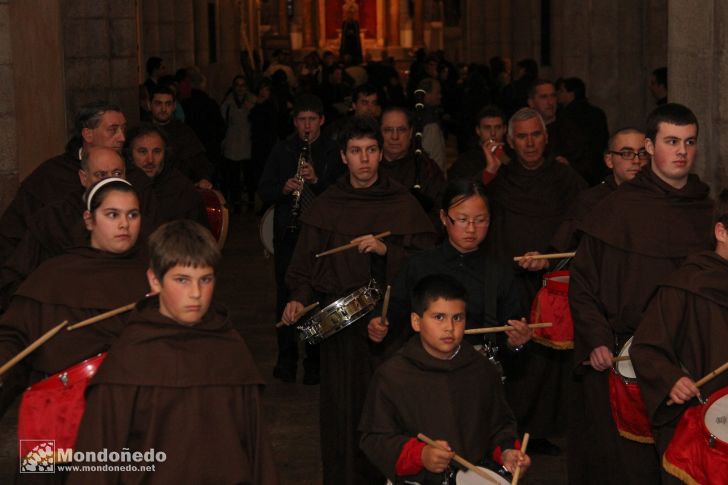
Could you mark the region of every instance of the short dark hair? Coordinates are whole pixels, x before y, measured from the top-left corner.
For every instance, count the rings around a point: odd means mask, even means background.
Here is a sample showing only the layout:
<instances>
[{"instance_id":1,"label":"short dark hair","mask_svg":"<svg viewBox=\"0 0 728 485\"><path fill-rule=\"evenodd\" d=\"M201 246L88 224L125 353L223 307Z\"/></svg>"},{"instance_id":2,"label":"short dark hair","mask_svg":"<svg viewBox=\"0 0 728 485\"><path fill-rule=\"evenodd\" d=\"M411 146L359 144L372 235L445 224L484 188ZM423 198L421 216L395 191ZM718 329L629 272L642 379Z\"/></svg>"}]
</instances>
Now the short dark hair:
<instances>
[{"instance_id":1,"label":"short dark hair","mask_svg":"<svg viewBox=\"0 0 728 485\"><path fill-rule=\"evenodd\" d=\"M352 103L356 103L360 96L369 96L373 94L377 94L379 100L379 90L373 84L369 83L364 83L354 88L352 92Z\"/></svg>"},{"instance_id":2,"label":"short dark hair","mask_svg":"<svg viewBox=\"0 0 728 485\"><path fill-rule=\"evenodd\" d=\"M375 139L381 151L383 144L383 139L379 125L375 119L369 118L351 117L345 124L339 134L338 139L341 151L346 152L348 141L353 139L370 138Z\"/></svg>"},{"instance_id":3,"label":"short dark hair","mask_svg":"<svg viewBox=\"0 0 728 485\"><path fill-rule=\"evenodd\" d=\"M308 93L304 93L295 98L292 111L293 118L302 112L308 111L317 113L320 116L324 114L324 108L321 99L317 96Z\"/></svg>"},{"instance_id":4,"label":"short dark hair","mask_svg":"<svg viewBox=\"0 0 728 485\"><path fill-rule=\"evenodd\" d=\"M478 126L481 120L485 118L500 118L503 124L505 125L507 120L503 111L498 107L494 105L486 105L477 113L476 118L476 126Z\"/></svg>"},{"instance_id":5,"label":"short dark hair","mask_svg":"<svg viewBox=\"0 0 728 485\"><path fill-rule=\"evenodd\" d=\"M555 90L555 86L553 82L547 79L539 78L541 79L536 79L530 86L529 88L528 95L529 98L533 98L536 94L537 87L539 86L548 84L554 86Z\"/></svg>"},{"instance_id":6,"label":"short dark hair","mask_svg":"<svg viewBox=\"0 0 728 485\"><path fill-rule=\"evenodd\" d=\"M156 70L160 68L162 64L162 59L159 57L151 57L147 59L146 64L146 71L149 77Z\"/></svg>"},{"instance_id":7,"label":"short dark hair","mask_svg":"<svg viewBox=\"0 0 728 485\"><path fill-rule=\"evenodd\" d=\"M486 188L481 182L463 178L449 180L442 194L441 207L444 211L448 211L452 207L473 196L479 196L483 200L490 211L488 199L486 195Z\"/></svg>"},{"instance_id":8,"label":"short dark hair","mask_svg":"<svg viewBox=\"0 0 728 485\"><path fill-rule=\"evenodd\" d=\"M215 269L219 263L221 256L219 246L209 231L198 223L190 220L183 219L165 223L153 232L149 239L150 268L156 277L161 281L166 273L176 265L196 267L208 266Z\"/></svg>"},{"instance_id":9,"label":"short dark hair","mask_svg":"<svg viewBox=\"0 0 728 485\"><path fill-rule=\"evenodd\" d=\"M132 163L132 151L135 141L139 138L153 134L159 135L164 145L165 159L169 158L169 140L164 131L152 123L144 122L138 126L133 128L126 133L126 140L122 152L124 158L128 163Z\"/></svg>"},{"instance_id":10,"label":"short dark hair","mask_svg":"<svg viewBox=\"0 0 728 485\"><path fill-rule=\"evenodd\" d=\"M521 60L517 62L517 66L524 70L524 75L531 78L536 78L538 75L538 64L535 59L530 58L526 58Z\"/></svg>"},{"instance_id":11,"label":"short dark hair","mask_svg":"<svg viewBox=\"0 0 728 485\"><path fill-rule=\"evenodd\" d=\"M80 136L83 129L87 128L94 129L98 127L104 114L107 112L122 112L121 108L117 105L106 101L100 100L83 105L76 114L75 121L75 135Z\"/></svg>"},{"instance_id":12,"label":"short dark hair","mask_svg":"<svg viewBox=\"0 0 728 485\"><path fill-rule=\"evenodd\" d=\"M456 279L450 275L442 274L433 274L424 277L417 282L412 290L410 302L412 311L421 317L430 305L430 304L438 299L442 299L450 301L455 300L460 300L467 303L468 297L466 288Z\"/></svg>"},{"instance_id":13,"label":"short dark hair","mask_svg":"<svg viewBox=\"0 0 728 485\"><path fill-rule=\"evenodd\" d=\"M129 193L133 193L139 202L138 193L130 183L119 180L115 181L105 181L108 179L103 179L87 188L83 195L82 200L85 207L87 207L93 218L95 219L95 212L101 205L110 192L115 191ZM95 187L104 181L103 186L94 191ZM93 192L91 200L89 198Z\"/></svg>"},{"instance_id":14,"label":"short dark hair","mask_svg":"<svg viewBox=\"0 0 728 485\"><path fill-rule=\"evenodd\" d=\"M721 223L728 230L728 189L723 189L716 198L713 211L713 221L712 228L714 228L716 224ZM716 243L715 239L714 232L712 232L713 241L714 245Z\"/></svg>"},{"instance_id":15,"label":"short dark hair","mask_svg":"<svg viewBox=\"0 0 728 485\"><path fill-rule=\"evenodd\" d=\"M574 94L574 99L578 100L586 98L586 88L585 84L583 80L577 77L571 77L563 80L563 85L566 91Z\"/></svg>"},{"instance_id":16,"label":"short dark hair","mask_svg":"<svg viewBox=\"0 0 728 485\"><path fill-rule=\"evenodd\" d=\"M655 78L655 82L660 85L663 85L666 89L668 85L667 71L667 67L661 67L652 71L652 74Z\"/></svg>"},{"instance_id":17,"label":"short dark hair","mask_svg":"<svg viewBox=\"0 0 728 485\"><path fill-rule=\"evenodd\" d=\"M699 130L699 124L696 116L689 108L683 105L675 103L668 103L655 108L648 116L645 125L645 133L646 137L654 142L657 133L659 129L659 124L663 122L680 126L684 126L694 124Z\"/></svg>"},{"instance_id":18,"label":"short dark hair","mask_svg":"<svg viewBox=\"0 0 728 485\"><path fill-rule=\"evenodd\" d=\"M397 113L401 113L406 117L407 123L410 128L414 126L414 117L413 113L409 110L403 107L399 106L391 106L383 110L380 119L383 119L386 114L397 112Z\"/></svg>"},{"instance_id":19,"label":"short dark hair","mask_svg":"<svg viewBox=\"0 0 728 485\"><path fill-rule=\"evenodd\" d=\"M627 126L618 129L612 133L608 140L606 151L615 150L614 142L619 135L626 134L639 134L644 135L644 132L640 129L635 127Z\"/></svg>"},{"instance_id":20,"label":"short dark hair","mask_svg":"<svg viewBox=\"0 0 728 485\"><path fill-rule=\"evenodd\" d=\"M715 236L715 227L718 223L722 224L728 230L728 189L722 189L716 198L713 210L713 223L711 226L711 231L710 235L713 246L717 248L717 240Z\"/></svg>"},{"instance_id":21,"label":"short dark hair","mask_svg":"<svg viewBox=\"0 0 728 485\"><path fill-rule=\"evenodd\" d=\"M172 96L173 100L176 100L176 92L171 88L167 85L157 85L150 93L150 101L152 101L155 95L168 95Z\"/></svg>"}]
</instances>

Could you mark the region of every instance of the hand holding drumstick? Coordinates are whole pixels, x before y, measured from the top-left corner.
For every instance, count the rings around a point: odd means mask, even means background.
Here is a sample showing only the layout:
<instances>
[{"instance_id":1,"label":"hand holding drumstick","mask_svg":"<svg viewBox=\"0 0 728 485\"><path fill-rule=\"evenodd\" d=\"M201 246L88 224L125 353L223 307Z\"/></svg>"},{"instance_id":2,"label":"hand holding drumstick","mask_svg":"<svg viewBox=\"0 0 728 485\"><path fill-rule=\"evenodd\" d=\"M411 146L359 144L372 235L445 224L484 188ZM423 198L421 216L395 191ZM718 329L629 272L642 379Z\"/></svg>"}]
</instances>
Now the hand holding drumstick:
<instances>
[{"instance_id":1,"label":"hand holding drumstick","mask_svg":"<svg viewBox=\"0 0 728 485\"><path fill-rule=\"evenodd\" d=\"M383 306L382 309L382 315L371 319L368 325L368 333L369 339L376 343L382 342L388 333L388 322L386 317L390 298L391 286L388 285L385 293Z\"/></svg>"}]
</instances>

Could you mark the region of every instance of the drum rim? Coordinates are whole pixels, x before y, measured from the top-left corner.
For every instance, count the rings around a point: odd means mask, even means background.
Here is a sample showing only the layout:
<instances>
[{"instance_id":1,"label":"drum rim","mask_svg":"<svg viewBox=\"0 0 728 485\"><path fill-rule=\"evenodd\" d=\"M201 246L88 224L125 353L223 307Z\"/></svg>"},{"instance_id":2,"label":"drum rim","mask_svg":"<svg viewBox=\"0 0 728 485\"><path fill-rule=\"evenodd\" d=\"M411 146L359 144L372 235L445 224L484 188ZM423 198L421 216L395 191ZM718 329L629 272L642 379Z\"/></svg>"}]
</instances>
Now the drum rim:
<instances>
[{"instance_id":1,"label":"drum rim","mask_svg":"<svg viewBox=\"0 0 728 485\"><path fill-rule=\"evenodd\" d=\"M728 441L719 438L710 431L706 423L706 415L711 406L728 394L728 385L712 393L705 404L700 404L702 407L700 421L700 425L707 439L714 438L716 445L718 445L723 452L728 452Z\"/></svg>"},{"instance_id":2,"label":"drum rim","mask_svg":"<svg viewBox=\"0 0 728 485\"><path fill-rule=\"evenodd\" d=\"M631 360L624 361L614 362L613 368L617 376L623 380L626 384L634 383L638 383L635 370ZM631 347L633 341L633 337L630 337L625 343L622 348L618 354L619 357L624 356L624 355L629 356L629 350ZM635 377L626 376L619 372L620 365L629 365L635 375ZM627 351L625 355L625 350Z\"/></svg>"},{"instance_id":3,"label":"drum rim","mask_svg":"<svg viewBox=\"0 0 728 485\"><path fill-rule=\"evenodd\" d=\"M506 484L510 485L511 482L504 477L500 475L495 471L486 467L479 466L477 467L484 471L489 475L492 475L492 478L500 483ZM458 483L458 476L462 473L468 473L472 475L477 475L473 472L468 470L459 470L455 476L456 484Z\"/></svg>"},{"instance_id":4,"label":"drum rim","mask_svg":"<svg viewBox=\"0 0 728 485\"><path fill-rule=\"evenodd\" d=\"M56 388L65 387L60 382L60 376L65 373L73 373L75 378L80 372L82 378L90 378L94 376L105 358L106 358L107 352L101 352L91 357L90 357L71 366L53 374L33 384L26 389L26 391L33 391L48 390ZM95 364L94 372L89 377L88 372L84 373L83 368L91 364Z\"/></svg>"},{"instance_id":5,"label":"drum rim","mask_svg":"<svg viewBox=\"0 0 728 485\"><path fill-rule=\"evenodd\" d=\"M274 236L274 221L275 205L272 205L267 209L261 217L258 223L259 240L263 246L264 250L271 254L274 254L274 248L273 244ZM269 217L270 218L271 236L270 247L266 244L266 240L263 236L264 232L263 231L265 224Z\"/></svg>"}]
</instances>

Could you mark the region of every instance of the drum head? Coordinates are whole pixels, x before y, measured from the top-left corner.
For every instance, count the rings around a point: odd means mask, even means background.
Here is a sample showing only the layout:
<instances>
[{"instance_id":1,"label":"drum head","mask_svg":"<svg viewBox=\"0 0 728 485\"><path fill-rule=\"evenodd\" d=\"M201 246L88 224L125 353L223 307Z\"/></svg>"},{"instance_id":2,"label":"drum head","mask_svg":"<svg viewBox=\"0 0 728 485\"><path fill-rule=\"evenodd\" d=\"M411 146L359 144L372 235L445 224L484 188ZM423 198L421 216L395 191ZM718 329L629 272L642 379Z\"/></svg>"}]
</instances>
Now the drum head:
<instances>
[{"instance_id":1,"label":"drum head","mask_svg":"<svg viewBox=\"0 0 728 485\"><path fill-rule=\"evenodd\" d=\"M636 379L636 374L633 366L631 360L626 360L615 363L615 369L619 375L625 378L632 379ZM631 337L625 344L621 351L620 350L619 356L629 356L629 351L631 347L632 339Z\"/></svg>"},{"instance_id":2,"label":"drum head","mask_svg":"<svg viewBox=\"0 0 728 485\"><path fill-rule=\"evenodd\" d=\"M503 477L492 471L481 467L477 467L487 475L492 478L488 480L484 478L472 471L459 471L456 476L456 485L510 485L510 482Z\"/></svg>"},{"instance_id":3,"label":"drum head","mask_svg":"<svg viewBox=\"0 0 728 485\"><path fill-rule=\"evenodd\" d=\"M267 209L260 221L259 226L259 237L267 255L274 255L274 249L273 243L274 235L274 215L275 207L273 206Z\"/></svg>"},{"instance_id":4,"label":"drum head","mask_svg":"<svg viewBox=\"0 0 728 485\"><path fill-rule=\"evenodd\" d=\"M704 420L705 426L711 435L724 442L728 442L728 395L724 395L709 405L705 413Z\"/></svg>"}]
</instances>

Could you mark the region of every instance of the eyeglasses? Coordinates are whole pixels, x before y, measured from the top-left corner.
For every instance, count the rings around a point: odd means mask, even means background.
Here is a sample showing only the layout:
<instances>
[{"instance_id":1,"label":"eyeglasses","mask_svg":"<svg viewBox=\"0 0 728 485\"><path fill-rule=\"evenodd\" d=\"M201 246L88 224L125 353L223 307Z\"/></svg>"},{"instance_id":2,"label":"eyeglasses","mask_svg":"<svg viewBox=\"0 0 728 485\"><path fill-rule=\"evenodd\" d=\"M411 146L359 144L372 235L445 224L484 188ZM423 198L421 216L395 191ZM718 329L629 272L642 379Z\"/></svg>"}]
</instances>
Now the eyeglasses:
<instances>
[{"instance_id":1,"label":"eyeglasses","mask_svg":"<svg viewBox=\"0 0 728 485\"><path fill-rule=\"evenodd\" d=\"M645 150L641 150L637 152L631 150L613 151L609 150L608 153L618 155L622 158L626 160L633 160L636 155L640 160L649 160L651 157L649 153Z\"/></svg>"},{"instance_id":2,"label":"eyeglasses","mask_svg":"<svg viewBox=\"0 0 728 485\"><path fill-rule=\"evenodd\" d=\"M463 218L453 219L450 215L446 213L446 216L452 224L456 226L456 227L465 228L471 224L472 224L476 227L483 227L489 225L490 221L488 218L482 217L477 218L473 219Z\"/></svg>"}]
</instances>

